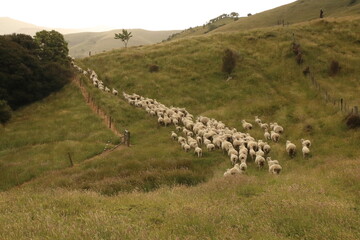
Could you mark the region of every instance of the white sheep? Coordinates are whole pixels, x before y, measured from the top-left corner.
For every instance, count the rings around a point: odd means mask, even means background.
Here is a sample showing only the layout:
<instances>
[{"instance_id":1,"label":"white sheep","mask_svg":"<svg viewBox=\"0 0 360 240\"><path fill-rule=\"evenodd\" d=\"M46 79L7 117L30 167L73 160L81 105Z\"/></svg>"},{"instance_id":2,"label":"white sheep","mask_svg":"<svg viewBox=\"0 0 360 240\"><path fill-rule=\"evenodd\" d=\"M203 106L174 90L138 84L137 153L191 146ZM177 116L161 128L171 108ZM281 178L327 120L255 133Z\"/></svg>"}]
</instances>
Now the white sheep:
<instances>
[{"instance_id":1,"label":"white sheep","mask_svg":"<svg viewBox=\"0 0 360 240\"><path fill-rule=\"evenodd\" d=\"M171 133L171 137L173 140L177 140L178 136L177 135L173 130Z\"/></svg>"},{"instance_id":2,"label":"white sheep","mask_svg":"<svg viewBox=\"0 0 360 240\"><path fill-rule=\"evenodd\" d=\"M116 89L112 88L112 94L116 96L117 94L118 96L118 91Z\"/></svg>"},{"instance_id":3,"label":"white sheep","mask_svg":"<svg viewBox=\"0 0 360 240\"><path fill-rule=\"evenodd\" d=\"M280 174L280 173L282 169L282 168L277 160L271 160L270 156L269 158L268 156L267 160L269 168L269 172L273 174Z\"/></svg>"},{"instance_id":4,"label":"white sheep","mask_svg":"<svg viewBox=\"0 0 360 240\"><path fill-rule=\"evenodd\" d=\"M255 116L255 122L259 124L260 125L262 123L261 118L260 120L258 116Z\"/></svg>"},{"instance_id":5,"label":"white sheep","mask_svg":"<svg viewBox=\"0 0 360 240\"><path fill-rule=\"evenodd\" d=\"M189 145L186 143L182 143L182 145L181 145L184 151L186 152L190 151L191 148L190 145Z\"/></svg>"},{"instance_id":6,"label":"white sheep","mask_svg":"<svg viewBox=\"0 0 360 240\"><path fill-rule=\"evenodd\" d=\"M241 171L244 172L247 170L247 166L246 162L241 162L240 166L239 166Z\"/></svg>"},{"instance_id":7,"label":"white sheep","mask_svg":"<svg viewBox=\"0 0 360 240\"><path fill-rule=\"evenodd\" d=\"M261 168L265 165L265 159L264 157L260 155L256 155L255 161L255 165L256 163L258 167Z\"/></svg>"},{"instance_id":8,"label":"white sheep","mask_svg":"<svg viewBox=\"0 0 360 240\"><path fill-rule=\"evenodd\" d=\"M231 154L230 156L230 160L233 165L235 165L238 161L238 156L234 154Z\"/></svg>"},{"instance_id":9,"label":"white sheep","mask_svg":"<svg viewBox=\"0 0 360 240\"><path fill-rule=\"evenodd\" d=\"M310 140L306 140L302 138L301 141L302 145L304 146L305 145L309 148L311 145L311 141Z\"/></svg>"},{"instance_id":10,"label":"white sheep","mask_svg":"<svg viewBox=\"0 0 360 240\"><path fill-rule=\"evenodd\" d=\"M110 89L107 87L105 87L105 92L106 92L110 93Z\"/></svg>"},{"instance_id":11,"label":"white sheep","mask_svg":"<svg viewBox=\"0 0 360 240\"><path fill-rule=\"evenodd\" d=\"M243 171L241 169L239 164L237 162L234 167L230 169L227 169L227 170L224 174L225 177L235 175L239 175L243 173Z\"/></svg>"},{"instance_id":12,"label":"white sheep","mask_svg":"<svg viewBox=\"0 0 360 240\"><path fill-rule=\"evenodd\" d=\"M202 157L202 149L200 147L196 147L194 151L194 153L198 155L198 157Z\"/></svg>"},{"instance_id":13,"label":"white sheep","mask_svg":"<svg viewBox=\"0 0 360 240\"><path fill-rule=\"evenodd\" d=\"M269 154L271 150L271 148L269 144L265 143L264 148L263 146L263 150L265 154Z\"/></svg>"},{"instance_id":14,"label":"white sheep","mask_svg":"<svg viewBox=\"0 0 360 240\"><path fill-rule=\"evenodd\" d=\"M296 154L296 145L291 142L292 141L287 140L286 143L286 151L291 158L295 156Z\"/></svg>"},{"instance_id":15,"label":"white sheep","mask_svg":"<svg viewBox=\"0 0 360 240\"><path fill-rule=\"evenodd\" d=\"M303 158L304 158L308 157L310 154L310 149L305 145L304 144L302 148Z\"/></svg>"},{"instance_id":16,"label":"white sheep","mask_svg":"<svg viewBox=\"0 0 360 240\"><path fill-rule=\"evenodd\" d=\"M280 137L281 136L277 133L273 131L270 132L271 139L272 141L277 142L279 141Z\"/></svg>"},{"instance_id":17,"label":"white sheep","mask_svg":"<svg viewBox=\"0 0 360 240\"><path fill-rule=\"evenodd\" d=\"M206 145L206 147L208 151L212 151L215 150L215 145L211 143L210 143Z\"/></svg>"},{"instance_id":18,"label":"white sheep","mask_svg":"<svg viewBox=\"0 0 360 240\"><path fill-rule=\"evenodd\" d=\"M265 140L271 140L271 136L267 129L264 131L264 136Z\"/></svg>"},{"instance_id":19,"label":"white sheep","mask_svg":"<svg viewBox=\"0 0 360 240\"><path fill-rule=\"evenodd\" d=\"M247 122L244 120L240 121L242 122L242 125L245 130L251 130L253 126L252 125L252 124Z\"/></svg>"}]
</instances>

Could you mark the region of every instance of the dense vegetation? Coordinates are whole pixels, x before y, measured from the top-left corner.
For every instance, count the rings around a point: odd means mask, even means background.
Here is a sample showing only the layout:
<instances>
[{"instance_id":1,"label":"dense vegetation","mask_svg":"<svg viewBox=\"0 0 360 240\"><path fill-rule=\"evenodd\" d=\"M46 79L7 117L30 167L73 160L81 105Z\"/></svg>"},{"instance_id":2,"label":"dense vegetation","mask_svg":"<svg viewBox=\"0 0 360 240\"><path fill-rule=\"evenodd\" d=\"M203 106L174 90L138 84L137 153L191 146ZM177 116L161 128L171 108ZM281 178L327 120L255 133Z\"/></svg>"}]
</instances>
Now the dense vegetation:
<instances>
[{"instance_id":1,"label":"dense vegetation","mask_svg":"<svg viewBox=\"0 0 360 240\"><path fill-rule=\"evenodd\" d=\"M60 89L68 82L72 75L70 68L70 61L68 57L68 53L67 44L61 34L55 31L42 31L37 33L34 38L28 35L22 34L4 35L0 37L0 100L4 100L13 110L47 96L51 93Z\"/></svg>"}]
</instances>

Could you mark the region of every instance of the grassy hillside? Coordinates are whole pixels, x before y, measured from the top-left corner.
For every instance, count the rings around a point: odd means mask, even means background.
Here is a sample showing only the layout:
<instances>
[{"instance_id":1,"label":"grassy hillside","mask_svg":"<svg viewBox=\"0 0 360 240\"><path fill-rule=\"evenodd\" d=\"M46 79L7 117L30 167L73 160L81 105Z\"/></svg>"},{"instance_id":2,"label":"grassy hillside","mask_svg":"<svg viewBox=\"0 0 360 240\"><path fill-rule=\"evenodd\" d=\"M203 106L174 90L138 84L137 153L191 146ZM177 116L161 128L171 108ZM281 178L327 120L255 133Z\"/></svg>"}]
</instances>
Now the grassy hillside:
<instances>
[{"instance_id":1,"label":"grassy hillside","mask_svg":"<svg viewBox=\"0 0 360 240\"><path fill-rule=\"evenodd\" d=\"M323 9L324 13L324 17L334 17L345 16L351 14L360 14L360 5L358 0L340 0L342 1L334 0L299 0L292 3L251 16L246 18L241 18L236 22L228 24L218 29L214 32L234 31L245 30L262 27L266 27L278 25L282 25L283 21L286 24L292 24L311 20L318 19L320 14L320 9Z\"/></svg>"},{"instance_id":2,"label":"grassy hillside","mask_svg":"<svg viewBox=\"0 0 360 240\"><path fill-rule=\"evenodd\" d=\"M101 32L90 32L76 33L64 35L65 40L69 43L69 54L74 57L84 57L89 56L89 50L94 54L102 53L102 52L120 48L123 47L123 43L119 40L114 39L114 34L122 31L120 30L111 30L113 31ZM179 31L150 31L139 29L131 29L130 32L132 32L133 37L130 40L128 46L134 46L154 44L166 39L171 35L176 33Z\"/></svg>"},{"instance_id":3,"label":"grassy hillside","mask_svg":"<svg viewBox=\"0 0 360 240\"><path fill-rule=\"evenodd\" d=\"M258 30L215 34L189 38L153 45L117 50L83 59L78 64L95 70L106 85L128 93L134 93L153 98L168 106L184 107L194 115L204 115L222 121L228 126L241 130L241 120L246 119L252 123L256 114L265 122L277 122L285 127L285 132L279 143L271 143L273 159L279 159L284 171L278 176L270 175L266 169L258 170L250 161L248 172L237 178L223 178L223 172L230 167L230 160L219 151L209 153L205 151L202 159L181 150L179 145L170 139L170 133L175 127L158 127L156 118L151 117L143 110L130 105L121 98L100 92L88 82L87 86L92 95L114 118L118 125L130 130L132 137L132 146L114 151L104 156L98 156L75 166L45 174L20 188L0 193L0 238L9 239L89 239L321 239L360 239L359 215L360 203L359 155L358 140L360 136L359 130L348 130L343 121L345 116L332 104L324 102L322 97L302 72L305 66L310 66L318 82L331 93L332 97L351 99L351 105L358 105L360 49L358 30L360 20L357 16L341 19L317 20L287 28L277 27ZM288 138L300 146L300 138L310 138L313 143L311 159L303 159L300 153L294 159L290 159L285 152L285 142ZM242 60L238 63L231 81L220 71L223 53L227 47L237 52ZM293 34L303 50L304 64L298 66L291 48ZM332 59L337 59L342 67L337 75L329 76L329 64ZM250 134L257 138L262 138L262 131L256 127ZM158 64L159 72L149 73L150 64ZM88 135L94 131L88 128ZM79 113L88 111L82 108Z\"/></svg>"},{"instance_id":4,"label":"grassy hillside","mask_svg":"<svg viewBox=\"0 0 360 240\"><path fill-rule=\"evenodd\" d=\"M241 31L259 28L287 25L319 19L320 9L324 9L324 17L337 17L360 14L360 5L358 0L299 0L292 3L252 15L248 17L242 17L235 21L231 18L224 19L215 24L209 24L204 26L191 28L175 35L173 39L178 39L184 37L196 36L208 33L216 33L232 31Z\"/></svg>"},{"instance_id":5,"label":"grassy hillside","mask_svg":"<svg viewBox=\"0 0 360 240\"><path fill-rule=\"evenodd\" d=\"M51 170L62 169L70 166L70 161L67 154L70 153L75 164L79 163L88 158L102 152L106 146L110 147L119 142L119 141L106 127L99 118L96 117L85 103L82 96L74 85L70 84L62 90L41 101L15 112L11 121L4 127L0 127L0 169L1 173L0 182L0 191L6 190L40 176Z\"/></svg>"}]
</instances>

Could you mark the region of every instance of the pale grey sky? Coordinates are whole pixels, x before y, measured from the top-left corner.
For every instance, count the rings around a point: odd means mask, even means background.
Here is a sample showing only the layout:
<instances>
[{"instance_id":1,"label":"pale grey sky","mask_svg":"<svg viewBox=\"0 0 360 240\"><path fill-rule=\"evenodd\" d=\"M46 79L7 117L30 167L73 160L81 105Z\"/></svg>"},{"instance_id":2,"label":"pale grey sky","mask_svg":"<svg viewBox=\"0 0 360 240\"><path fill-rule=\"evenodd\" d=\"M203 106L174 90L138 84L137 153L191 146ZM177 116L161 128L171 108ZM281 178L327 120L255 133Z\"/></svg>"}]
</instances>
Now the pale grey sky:
<instances>
[{"instance_id":1,"label":"pale grey sky","mask_svg":"<svg viewBox=\"0 0 360 240\"><path fill-rule=\"evenodd\" d=\"M110 29L121 28L140 28L148 30L180 30L202 25L211 19L225 13L237 12L241 16L245 16L249 13L253 14L296 1L294 0L219 0L215 1L207 0L134 0L96 0L98 1L89 0L3 0L0 9L0 17L7 17L44 27L55 28L88 28L100 26L107 27Z\"/></svg>"}]
</instances>

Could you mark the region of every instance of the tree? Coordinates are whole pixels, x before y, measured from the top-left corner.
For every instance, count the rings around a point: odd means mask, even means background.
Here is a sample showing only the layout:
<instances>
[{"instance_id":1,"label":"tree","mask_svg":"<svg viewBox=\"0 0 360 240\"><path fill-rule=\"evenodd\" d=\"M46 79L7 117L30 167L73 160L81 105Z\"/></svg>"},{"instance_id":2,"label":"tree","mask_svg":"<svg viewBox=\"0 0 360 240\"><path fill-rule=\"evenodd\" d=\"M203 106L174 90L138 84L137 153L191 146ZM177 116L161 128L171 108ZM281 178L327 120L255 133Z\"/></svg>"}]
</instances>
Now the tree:
<instances>
[{"instance_id":1,"label":"tree","mask_svg":"<svg viewBox=\"0 0 360 240\"><path fill-rule=\"evenodd\" d=\"M234 18L238 18L239 17L239 13L233 12L232 13L231 11L230 16Z\"/></svg>"},{"instance_id":2,"label":"tree","mask_svg":"<svg viewBox=\"0 0 360 240\"><path fill-rule=\"evenodd\" d=\"M121 41L123 41L126 49L128 42L132 36L130 31L129 33L128 31L124 29L123 28L122 33L121 33L116 34L115 32L115 36L114 39L121 39Z\"/></svg>"},{"instance_id":3,"label":"tree","mask_svg":"<svg viewBox=\"0 0 360 240\"><path fill-rule=\"evenodd\" d=\"M6 122L10 120L12 113L11 109L8 105L6 101L2 100L0 100L0 122L1 124L5 124Z\"/></svg>"},{"instance_id":4,"label":"tree","mask_svg":"<svg viewBox=\"0 0 360 240\"><path fill-rule=\"evenodd\" d=\"M69 51L68 49L68 45L64 38L62 34L54 30L50 31L43 30L35 34L34 40L38 45L39 49L38 54L40 58L44 62L56 62L66 66L70 64L68 56Z\"/></svg>"},{"instance_id":5,"label":"tree","mask_svg":"<svg viewBox=\"0 0 360 240\"><path fill-rule=\"evenodd\" d=\"M237 58L237 54L233 51L231 49L227 49L224 51L224 55L222 59L223 63L222 67L222 71L226 73L230 76L230 75L233 71L236 65Z\"/></svg>"}]
</instances>

